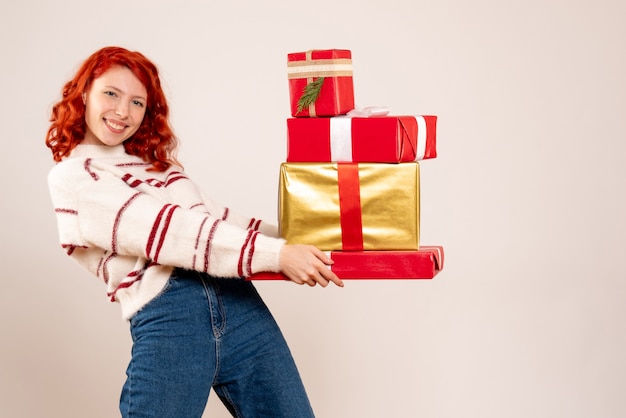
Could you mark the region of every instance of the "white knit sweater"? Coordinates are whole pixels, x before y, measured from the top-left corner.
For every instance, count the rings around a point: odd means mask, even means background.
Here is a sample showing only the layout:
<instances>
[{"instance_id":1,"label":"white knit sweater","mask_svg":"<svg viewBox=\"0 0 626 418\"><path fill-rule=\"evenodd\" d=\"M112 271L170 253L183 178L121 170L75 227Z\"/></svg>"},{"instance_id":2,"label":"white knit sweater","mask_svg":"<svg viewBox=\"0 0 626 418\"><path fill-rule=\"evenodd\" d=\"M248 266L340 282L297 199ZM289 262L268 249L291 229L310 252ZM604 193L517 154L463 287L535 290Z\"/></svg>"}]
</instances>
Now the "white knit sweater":
<instances>
[{"instance_id":1,"label":"white knit sweater","mask_svg":"<svg viewBox=\"0 0 626 418\"><path fill-rule=\"evenodd\" d=\"M114 147L82 144L76 147L69 156L52 168L47 179L58 224L60 242L67 254L106 283L109 298L121 304L123 318L128 319L162 291L174 267L180 267L207 273L219 277L245 277L260 271L279 271L279 253L285 241L278 236L276 227L258 220L238 216L207 198L179 167L172 167L164 172L147 172L148 164L139 158L126 154L122 145Z\"/></svg>"}]
</instances>

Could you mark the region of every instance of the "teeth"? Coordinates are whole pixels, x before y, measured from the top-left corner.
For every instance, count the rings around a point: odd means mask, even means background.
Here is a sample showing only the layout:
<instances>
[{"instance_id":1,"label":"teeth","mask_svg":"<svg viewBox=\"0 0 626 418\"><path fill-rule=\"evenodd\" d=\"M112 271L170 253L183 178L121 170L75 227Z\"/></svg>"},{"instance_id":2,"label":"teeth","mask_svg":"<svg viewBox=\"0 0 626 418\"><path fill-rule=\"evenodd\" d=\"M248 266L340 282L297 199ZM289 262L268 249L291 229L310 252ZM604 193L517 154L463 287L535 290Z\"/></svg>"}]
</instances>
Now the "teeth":
<instances>
[{"instance_id":1,"label":"teeth","mask_svg":"<svg viewBox=\"0 0 626 418\"><path fill-rule=\"evenodd\" d=\"M121 130L125 128L125 125L119 125L112 122L108 120L105 122L111 127L116 130Z\"/></svg>"}]
</instances>

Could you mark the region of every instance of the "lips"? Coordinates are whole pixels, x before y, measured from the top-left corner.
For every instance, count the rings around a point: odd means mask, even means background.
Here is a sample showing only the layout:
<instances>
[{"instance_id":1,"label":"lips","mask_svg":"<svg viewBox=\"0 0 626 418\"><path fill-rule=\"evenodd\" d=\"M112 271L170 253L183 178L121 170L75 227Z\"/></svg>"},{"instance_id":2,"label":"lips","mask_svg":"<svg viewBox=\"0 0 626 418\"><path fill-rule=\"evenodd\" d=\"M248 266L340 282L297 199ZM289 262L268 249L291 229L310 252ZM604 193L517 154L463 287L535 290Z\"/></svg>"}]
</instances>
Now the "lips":
<instances>
[{"instance_id":1,"label":"lips","mask_svg":"<svg viewBox=\"0 0 626 418\"><path fill-rule=\"evenodd\" d=\"M127 127L127 125L122 123L116 122L108 119L104 119L105 123L110 130L116 133L122 133Z\"/></svg>"}]
</instances>

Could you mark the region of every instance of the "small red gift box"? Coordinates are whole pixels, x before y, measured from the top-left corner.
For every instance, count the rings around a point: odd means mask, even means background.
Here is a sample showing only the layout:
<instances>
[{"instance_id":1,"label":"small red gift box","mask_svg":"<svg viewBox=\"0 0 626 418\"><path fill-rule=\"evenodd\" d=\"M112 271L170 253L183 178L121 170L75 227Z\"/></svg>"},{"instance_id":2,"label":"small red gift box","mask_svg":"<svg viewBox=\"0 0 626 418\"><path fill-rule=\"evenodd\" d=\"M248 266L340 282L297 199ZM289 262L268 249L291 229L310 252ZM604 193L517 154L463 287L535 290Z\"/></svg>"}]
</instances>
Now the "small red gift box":
<instances>
[{"instance_id":1,"label":"small red gift box","mask_svg":"<svg viewBox=\"0 0 626 418\"><path fill-rule=\"evenodd\" d=\"M288 54L288 74L291 109L291 116L298 117L334 116L345 114L354 108L354 95L352 69L351 50L331 49L329 50L312 50L305 52L292 53ZM308 85L312 91L303 98ZM313 100L310 104L305 105L307 97Z\"/></svg>"},{"instance_id":2,"label":"small red gift box","mask_svg":"<svg viewBox=\"0 0 626 418\"><path fill-rule=\"evenodd\" d=\"M328 118L288 118L287 123L287 162L381 162L394 163L415 161L436 158L436 130L437 116L392 116L370 117L350 117L340 116Z\"/></svg>"},{"instance_id":3,"label":"small red gift box","mask_svg":"<svg viewBox=\"0 0 626 418\"><path fill-rule=\"evenodd\" d=\"M334 262L330 267L341 280L352 279L432 279L443 269L444 261L444 251L442 246L422 246L416 251L371 251L353 252L331 251L329 255ZM282 273L273 273L265 272L252 275L248 280L288 280Z\"/></svg>"}]
</instances>

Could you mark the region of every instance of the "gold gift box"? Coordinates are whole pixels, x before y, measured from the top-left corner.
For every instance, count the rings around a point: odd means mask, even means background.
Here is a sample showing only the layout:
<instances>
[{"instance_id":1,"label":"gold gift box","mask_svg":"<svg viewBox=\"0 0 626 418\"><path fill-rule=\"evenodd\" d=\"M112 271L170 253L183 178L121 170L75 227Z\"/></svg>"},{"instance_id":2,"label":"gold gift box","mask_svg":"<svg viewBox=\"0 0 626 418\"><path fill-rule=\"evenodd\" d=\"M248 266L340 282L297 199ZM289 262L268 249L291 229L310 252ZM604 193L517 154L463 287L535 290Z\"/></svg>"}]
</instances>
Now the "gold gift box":
<instances>
[{"instance_id":1,"label":"gold gift box","mask_svg":"<svg viewBox=\"0 0 626 418\"><path fill-rule=\"evenodd\" d=\"M350 189L345 187L340 189L338 172L340 163L281 163L279 189L279 224L281 236L290 244L307 244L314 245L324 251L345 250L344 245L346 238L342 222L356 219L341 219L340 194L342 199L354 197L345 195ZM396 164L374 163L351 163L358 167L358 180L357 189L360 196L360 231L362 235L362 250L419 250L419 162L408 162Z\"/></svg>"}]
</instances>

